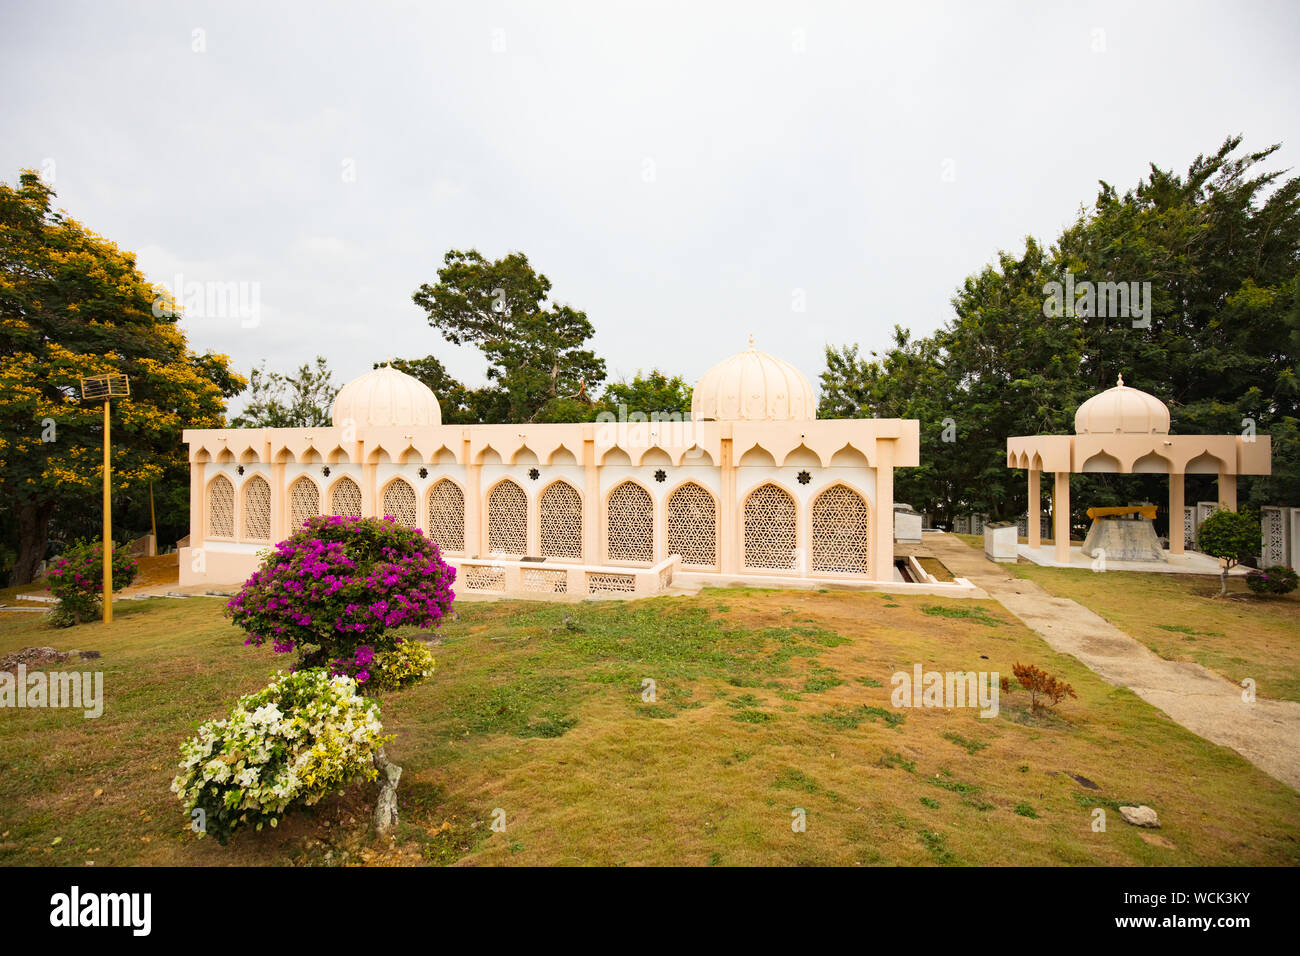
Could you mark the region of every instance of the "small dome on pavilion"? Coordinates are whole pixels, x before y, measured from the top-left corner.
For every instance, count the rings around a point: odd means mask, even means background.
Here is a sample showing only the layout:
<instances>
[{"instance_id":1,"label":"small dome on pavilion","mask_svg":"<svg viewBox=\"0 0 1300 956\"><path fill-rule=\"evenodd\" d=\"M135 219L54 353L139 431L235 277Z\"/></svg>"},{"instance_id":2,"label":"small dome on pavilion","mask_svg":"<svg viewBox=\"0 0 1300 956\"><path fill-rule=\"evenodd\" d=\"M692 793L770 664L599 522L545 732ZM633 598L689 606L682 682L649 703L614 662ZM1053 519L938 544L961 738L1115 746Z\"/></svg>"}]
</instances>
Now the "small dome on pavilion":
<instances>
[{"instance_id":1,"label":"small dome on pavilion","mask_svg":"<svg viewBox=\"0 0 1300 956\"><path fill-rule=\"evenodd\" d=\"M1094 396L1079 406L1075 416L1075 433L1081 435L1124 434L1168 434L1170 429L1170 414L1167 406L1153 395L1124 385L1121 375L1116 386Z\"/></svg>"},{"instance_id":2,"label":"small dome on pavilion","mask_svg":"<svg viewBox=\"0 0 1300 956\"><path fill-rule=\"evenodd\" d=\"M693 392L692 415L695 420L738 421L799 421L815 419L814 393L808 381L801 372L789 363L754 348L751 337L750 348L712 367L700 378Z\"/></svg>"},{"instance_id":3,"label":"small dome on pavilion","mask_svg":"<svg viewBox=\"0 0 1300 956\"><path fill-rule=\"evenodd\" d=\"M388 365L384 365L350 382L339 391L333 406L332 419L335 426L342 426L347 419L359 426L436 426L441 424L440 406L432 390L417 379Z\"/></svg>"}]
</instances>

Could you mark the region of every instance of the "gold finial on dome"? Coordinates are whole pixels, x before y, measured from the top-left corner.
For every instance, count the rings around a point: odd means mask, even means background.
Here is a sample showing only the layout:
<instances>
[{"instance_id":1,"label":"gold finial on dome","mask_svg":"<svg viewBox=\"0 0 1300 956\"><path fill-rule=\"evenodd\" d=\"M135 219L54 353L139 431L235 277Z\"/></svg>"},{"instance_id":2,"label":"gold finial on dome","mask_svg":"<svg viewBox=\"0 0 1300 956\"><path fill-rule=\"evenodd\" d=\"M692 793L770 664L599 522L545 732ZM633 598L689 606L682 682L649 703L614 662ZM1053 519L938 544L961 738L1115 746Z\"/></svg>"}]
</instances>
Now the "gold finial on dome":
<instances>
[{"instance_id":1,"label":"gold finial on dome","mask_svg":"<svg viewBox=\"0 0 1300 956\"><path fill-rule=\"evenodd\" d=\"M1117 387L1124 387L1123 377L1122 379L1122 373L1117 376Z\"/></svg>"},{"instance_id":2,"label":"gold finial on dome","mask_svg":"<svg viewBox=\"0 0 1300 956\"><path fill-rule=\"evenodd\" d=\"M754 338L753 333L750 333L748 337L748 345L750 349L754 349Z\"/></svg>"}]
</instances>

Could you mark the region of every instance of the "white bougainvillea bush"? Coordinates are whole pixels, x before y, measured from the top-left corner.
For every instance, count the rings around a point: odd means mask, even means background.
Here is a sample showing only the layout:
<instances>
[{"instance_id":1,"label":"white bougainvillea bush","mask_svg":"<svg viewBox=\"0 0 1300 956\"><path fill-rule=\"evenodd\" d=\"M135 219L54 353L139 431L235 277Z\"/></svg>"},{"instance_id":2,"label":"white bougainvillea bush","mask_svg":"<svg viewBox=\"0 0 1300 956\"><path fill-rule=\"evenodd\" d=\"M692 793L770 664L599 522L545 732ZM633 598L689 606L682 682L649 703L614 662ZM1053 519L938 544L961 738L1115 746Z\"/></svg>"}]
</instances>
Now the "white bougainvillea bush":
<instances>
[{"instance_id":1,"label":"white bougainvillea bush","mask_svg":"<svg viewBox=\"0 0 1300 956\"><path fill-rule=\"evenodd\" d=\"M170 787L179 796L199 833L207 833L224 845L235 830L253 825L259 831L266 823L273 827L290 808L311 804L354 783L377 779L374 754L384 743L378 702L362 695L354 678L317 668L279 675L264 689L239 699L228 718L203 722L195 736L181 745L181 771Z\"/></svg>"}]
</instances>

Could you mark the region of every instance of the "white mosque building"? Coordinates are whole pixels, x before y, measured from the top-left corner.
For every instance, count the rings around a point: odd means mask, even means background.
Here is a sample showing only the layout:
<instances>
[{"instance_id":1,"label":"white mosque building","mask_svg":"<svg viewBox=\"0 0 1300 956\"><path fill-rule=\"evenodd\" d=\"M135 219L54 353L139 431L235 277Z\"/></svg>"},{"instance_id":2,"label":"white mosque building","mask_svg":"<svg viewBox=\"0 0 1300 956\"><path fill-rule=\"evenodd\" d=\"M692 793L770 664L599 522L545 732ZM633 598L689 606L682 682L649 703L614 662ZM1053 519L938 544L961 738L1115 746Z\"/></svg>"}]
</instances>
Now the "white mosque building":
<instances>
[{"instance_id":1,"label":"white mosque building","mask_svg":"<svg viewBox=\"0 0 1300 956\"><path fill-rule=\"evenodd\" d=\"M894 553L894 468L919 464L919 422L899 419L816 419L813 388L797 368L752 347L712 368L697 382L690 417L630 414L627 421L539 424L443 425L437 396L418 380L386 365L349 383L336 395L332 427L185 430L191 465L191 535L180 556L181 585L227 586L245 581L259 564L259 554L316 515L386 516L424 531L458 571L456 592L520 596L639 596L657 593L673 584L750 583L772 586L899 585Z\"/></svg>"}]
</instances>

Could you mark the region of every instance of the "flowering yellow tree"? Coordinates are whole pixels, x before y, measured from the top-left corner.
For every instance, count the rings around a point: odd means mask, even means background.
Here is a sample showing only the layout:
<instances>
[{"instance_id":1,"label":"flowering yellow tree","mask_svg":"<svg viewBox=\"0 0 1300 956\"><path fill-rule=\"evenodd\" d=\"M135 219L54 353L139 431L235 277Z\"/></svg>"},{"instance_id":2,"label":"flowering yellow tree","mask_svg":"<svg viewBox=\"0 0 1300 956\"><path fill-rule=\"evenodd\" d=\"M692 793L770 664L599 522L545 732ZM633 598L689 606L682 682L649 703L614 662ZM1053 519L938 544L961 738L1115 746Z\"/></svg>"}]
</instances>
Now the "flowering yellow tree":
<instances>
[{"instance_id":1,"label":"flowering yellow tree","mask_svg":"<svg viewBox=\"0 0 1300 956\"><path fill-rule=\"evenodd\" d=\"M0 493L11 518L0 526L16 556L9 583L29 583L45 552L56 515L83 513L96 502L102 477L102 407L79 400L79 380L86 376L125 372L131 379L131 397L113 403L113 492L142 488L149 482L187 482L187 466L180 433L186 427L224 426L225 400L245 386L224 355L191 353L177 324L181 312L167 294L147 283L133 256L52 207L53 191L32 171L22 171L17 188L0 181Z\"/></svg>"}]
</instances>

